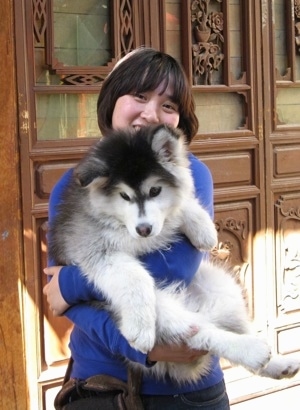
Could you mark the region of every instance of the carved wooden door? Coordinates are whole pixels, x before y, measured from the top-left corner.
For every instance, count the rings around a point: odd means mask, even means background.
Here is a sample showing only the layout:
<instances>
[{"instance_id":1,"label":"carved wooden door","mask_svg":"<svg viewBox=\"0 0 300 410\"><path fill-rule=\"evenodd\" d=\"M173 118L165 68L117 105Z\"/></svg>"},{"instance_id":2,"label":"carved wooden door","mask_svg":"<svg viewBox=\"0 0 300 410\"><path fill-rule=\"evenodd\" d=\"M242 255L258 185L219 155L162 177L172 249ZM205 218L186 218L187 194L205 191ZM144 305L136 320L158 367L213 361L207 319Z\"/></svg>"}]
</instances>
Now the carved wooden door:
<instances>
[{"instance_id":1,"label":"carved wooden door","mask_svg":"<svg viewBox=\"0 0 300 410\"><path fill-rule=\"evenodd\" d=\"M133 0L129 1L113 0L89 0L81 1L65 0L15 0L15 8L19 109L22 187L25 269L24 292L24 320L29 397L29 407L34 410L43 408L52 409L54 396L60 386L69 356L68 343L71 325L65 318L54 318L47 305L42 293L46 278L42 271L47 263L46 245L47 211L49 195L54 184L67 169L74 166L93 142L100 137L96 116L96 101L102 81L111 70L118 58L137 46L147 44L163 50L165 37L164 3L157 0Z\"/></svg>"},{"instance_id":2,"label":"carved wooden door","mask_svg":"<svg viewBox=\"0 0 300 410\"><path fill-rule=\"evenodd\" d=\"M182 3L183 27L187 28L187 38L182 49L182 59L190 78L196 101L200 125L199 136L193 144L193 149L209 166L213 174L215 185L215 222L219 232L218 255L233 265L247 291L249 307L256 330L269 339L275 353L292 354L300 350L300 283L299 279L300 255L300 152L299 148L300 124L300 1L272 1L196 0ZM251 377L243 369L232 369L224 362L225 375L232 404L290 385L289 381L277 383L271 380ZM299 375L292 383L299 384ZM260 406L253 401L253 407ZM236 404L237 409L245 407Z\"/></svg>"},{"instance_id":3,"label":"carved wooden door","mask_svg":"<svg viewBox=\"0 0 300 410\"><path fill-rule=\"evenodd\" d=\"M212 170L215 186L215 220L219 233L218 255L232 265L247 289L250 313L254 320L256 330L267 336L275 351L287 354L300 350L299 244L300 240L300 142L300 102L299 1L223 0L84 0L21 0L22 6L15 0L20 137L22 166L24 245L25 265L24 302L26 353L30 408L53 408L53 397L61 382L69 353L67 345L71 326L64 318L53 318L42 295L42 288L46 279L42 273L46 260L47 207L49 195L54 183L65 170L75 164L99 134L96 121L95 106L101 83L119 56L142 44L150 45L168 52L180 60L186 69L195 98L200 125L198 135L191 148ZM223 362L231 403L237 403L268 391L290 386L289 382L258 381L242 369L234 369Z\"/></svg>"}]
</instances>

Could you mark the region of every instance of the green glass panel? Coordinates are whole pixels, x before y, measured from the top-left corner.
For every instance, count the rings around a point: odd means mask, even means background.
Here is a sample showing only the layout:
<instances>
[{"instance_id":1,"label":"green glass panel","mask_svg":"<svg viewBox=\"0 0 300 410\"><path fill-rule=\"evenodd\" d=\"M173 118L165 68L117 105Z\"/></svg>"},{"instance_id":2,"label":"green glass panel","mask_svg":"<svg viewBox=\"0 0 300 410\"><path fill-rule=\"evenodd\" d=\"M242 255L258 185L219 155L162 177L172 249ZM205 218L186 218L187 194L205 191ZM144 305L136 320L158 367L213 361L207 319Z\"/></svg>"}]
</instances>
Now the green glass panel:
<instances>
[{"instance_id":1,"label":"green glass panel","mask_svg":"<svg viewBox=\"0 0 300 410\"><path fill-rule=\"evenodd\" d=\"M277 108L277 119L278 125L293 125L299 127L300 121L300 88L287 88L285 89L278 89L277 92L276 106Z\"/></svg>"},{"instance_id":2,"label":"green glass panel","mask_svg":"<svg viewBox=\"0 0 300 410\"><path fill-rule=\"evenodd\" d=\"M36 123L38 140L54 140L84 138L96 138L100 137L100 133L97 122L96 104L98 95L94 94L36 94Z\"/></svg>"},{"instance_id":3,"label":"green glass panel","mask_svg":"<svg viewBox=\"0 0 300 410\"><path fill-rule=\"evenodd\" d=\"M194 95L196 106L196 113L199 120L199 133L219 133L237 130L244 127L245 121L245 101L242 95L235 93L206 93L202 92L200 93L194 93Z\"/></svg>"},{"instance_id":4,"label":"green glass panel","mask_svg":"<svg viewBox=\"0 0 300 410\"><path fill-rule=\"evenodd\" d=\"M54 50L55 58L65 66L100 66L105 64L111 58L110 33L110 25L109 19L110 13L108 0L53 0L53 8Z\"/></svg>"},{"instance_id":5,"label":"green glass panel","mask_svg":"<svg viewBox=\"0 0 300 410\"><path fill-rule=\"evenodd\" d=\"M284 0L274 0L274 12L275 22L274 26L275 46L275 66L278 71L278 73L282 76L286 75L288 67L287 52L286 46L287 42L286 37L286 16L287 8Z\"/></svg>"},{"instance_id":6,"label":"green glass panel","mask_svg":"<svg viewBox=\"0 0 300 410\"><path fill-rule=\"evenodd\" d=\"M230 0L229 3L229 17L228 21L229 39L230 48L229 51L230 55L229 57L230 67L230 71L235 79L237 80L241 77L243 73L242 62L242 36L243 34L241 28L241 7L240 0Z\"/></svg>"}]
</instances>

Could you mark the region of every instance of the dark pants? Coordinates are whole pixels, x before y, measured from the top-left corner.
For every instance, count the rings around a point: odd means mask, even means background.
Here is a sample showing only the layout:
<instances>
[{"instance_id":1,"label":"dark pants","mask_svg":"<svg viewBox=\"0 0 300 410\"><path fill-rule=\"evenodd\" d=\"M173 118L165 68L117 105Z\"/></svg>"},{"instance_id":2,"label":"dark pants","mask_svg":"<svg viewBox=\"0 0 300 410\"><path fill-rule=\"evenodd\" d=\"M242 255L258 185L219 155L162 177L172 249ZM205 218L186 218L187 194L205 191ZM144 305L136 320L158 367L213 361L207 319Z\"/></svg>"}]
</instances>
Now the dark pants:
<instances>
[{"instance_id":1,"label":"dark pants","mask_svg":"<svg viewBox=\"0 0 300 410\"><path fill-rule=\"evenodd\" d=\"M226 391L224 382L223 381L218 384L209 388L196 392L176 395L172 396L165 396L141 395L143 404L145 410L185 410L189 409L214 410L226 410L230 409L228 397ZM64 410L114 410L118 408L113 395L105 393L104 395L102 392L101 396L82 399L77 400L64 406Z\"/></svg>"},{"instance_id":2,"label":"dark pants","mask_svg":"<svg viewBox=\"0 0 300 410\"><path fill-rule=\"evenodd\" d=\"M141 396L144 404L145 410L184 410L188 409L215 410L227 410L230 408L224 382L222 381L221 383L206 389L200 391L172 396Z\"/></svg>"}]
</instances>

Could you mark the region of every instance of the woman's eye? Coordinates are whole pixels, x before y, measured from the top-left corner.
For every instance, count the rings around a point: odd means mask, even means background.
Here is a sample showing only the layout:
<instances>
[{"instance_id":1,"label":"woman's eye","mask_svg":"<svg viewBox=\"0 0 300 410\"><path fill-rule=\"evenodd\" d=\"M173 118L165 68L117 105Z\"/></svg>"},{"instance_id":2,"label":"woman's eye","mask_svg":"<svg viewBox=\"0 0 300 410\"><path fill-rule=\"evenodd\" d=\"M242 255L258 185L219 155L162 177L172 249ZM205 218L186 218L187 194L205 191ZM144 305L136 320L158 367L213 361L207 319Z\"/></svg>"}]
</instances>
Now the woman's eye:
<instances>
[{"instance_id":1,"label":"woman's eye","mask_svg":"<svg viewBox=\"0 0 300 410\"><path fill-rule=\"evenodd\" d=\"M160 187L151 187L149 192L149 196L151 197L155 197L159 195L160 193L162 188Z\"/></svg>"},{"instance_id":2,"label":"woman's eye","mask_svg":"<svg viewBox=\"0 0 300 410\"><path fill-rule=\"evenodd\" d=\"M120 196L125 200L128 201L130 201L130 197L124 192L120 192Z\"/></svg>"},{"instance_id":3,"label":"woman's eye","mask_svg":"<svg viewBox=\"0 0 300 410\"><path fill-rule=\"evenodd\" d=\"M164 108L169 111L176 112L178 112L178 107L174 104L164 104Z\"/></svg>"},{"instance_id":4,"label":"woman's eye","mask_svg":"<svg viewBox=\"0 0 300 410\"><path fill-rule=\"evenodd\" d=\"M139 93L135 93L134 95L137 99L141 100L145 100L146 98L144 94Z\"/></svg>"}]
</instances>

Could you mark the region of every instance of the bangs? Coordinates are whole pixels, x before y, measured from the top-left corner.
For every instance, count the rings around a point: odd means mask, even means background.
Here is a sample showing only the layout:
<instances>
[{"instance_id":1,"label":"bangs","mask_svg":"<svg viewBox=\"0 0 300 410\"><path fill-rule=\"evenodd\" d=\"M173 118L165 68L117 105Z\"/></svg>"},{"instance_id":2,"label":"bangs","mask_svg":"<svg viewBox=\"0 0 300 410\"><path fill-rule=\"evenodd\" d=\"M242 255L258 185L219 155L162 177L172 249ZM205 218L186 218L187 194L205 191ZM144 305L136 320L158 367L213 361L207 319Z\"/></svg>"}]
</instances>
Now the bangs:
<instances>
[{"instance_id":1,"label":"bangs","mask_svg":"<svg viewBox=\"0 0 300 410\"><path fill-rule=\"evenodd\" d=\"M169 86L172 91L171 100L179 106L183 105L182 104L182 98L185 93L185 88L180 80L182 76L178 75L175 80L174 69L172 68L161 67L159 70L155 70L151 67L146 68L146 72L144 68L142 74L136 82L135 80L135 87L130 92L144 93L142 92L153 91L160 87L161 87L160 96L164 93Z\"/></svg>"}]
</instances>

